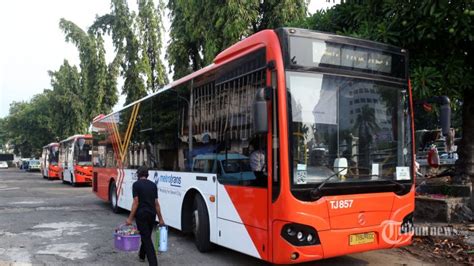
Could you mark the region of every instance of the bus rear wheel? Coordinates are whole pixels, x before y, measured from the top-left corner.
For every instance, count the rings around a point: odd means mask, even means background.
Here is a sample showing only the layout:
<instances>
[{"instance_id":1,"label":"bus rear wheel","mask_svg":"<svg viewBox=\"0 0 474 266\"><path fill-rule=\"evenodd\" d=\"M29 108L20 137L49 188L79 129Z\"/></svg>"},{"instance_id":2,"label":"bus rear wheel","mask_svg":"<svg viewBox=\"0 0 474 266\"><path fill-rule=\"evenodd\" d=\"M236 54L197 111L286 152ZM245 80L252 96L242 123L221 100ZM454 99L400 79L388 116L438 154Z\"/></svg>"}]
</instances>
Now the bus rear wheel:
<instances>
[{"instance_id":1,"label":"bus rear wheel","mask_svg":"<svg viewBox=\"0 0 474 266\"><path fill-rule=\"evenodd\" d=\"M109 187L109 194L110 206L112 210L115 213L119 213L120 211L120 207L119 209L118 202L117 191L115 181L112 181L111 185Z\"/></svg>"},{"instance_id":2,"label":"bus rear wheel","mask_svg":"<svg viewBox=\"0 0 474 266\"><path fill-rule=\"evenodd\" d=\"M209 217L205 202L204 201L201 196L197 195L194 200L194 203L192 217L192 229L195 239L195 244L200 252L205 252L209 251L214 247L210 241L210 234Z\"/></svg>"}]
</instances>

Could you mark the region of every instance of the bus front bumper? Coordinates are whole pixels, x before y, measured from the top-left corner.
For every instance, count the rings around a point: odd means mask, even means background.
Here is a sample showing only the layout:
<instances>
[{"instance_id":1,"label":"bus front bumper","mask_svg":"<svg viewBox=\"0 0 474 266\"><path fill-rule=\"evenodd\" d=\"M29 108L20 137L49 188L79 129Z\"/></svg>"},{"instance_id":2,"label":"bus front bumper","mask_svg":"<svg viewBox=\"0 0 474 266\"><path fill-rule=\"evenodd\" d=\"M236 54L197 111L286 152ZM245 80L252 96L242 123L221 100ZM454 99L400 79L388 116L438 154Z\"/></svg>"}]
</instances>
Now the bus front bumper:
<instances>
[{"instance_id":1,"label":"bus front bumper","mask_svg":"<svg viewBox=\"0 0 474 266\"><path fill-rule=\"evenodd\" d=\"M413 232L403 234L399 233L400 223L394 222L389 222L374 226L348 229L332 229L317 232L319 240L318 244L303 246L295 246L282 237L282 227L289 222L275 221L273 228L274 243L273 250L273 263L280 264L284 264L299 263L344 255L348 254L380 249L385 249L410 245L412 241ZM362 239L362 241L357 241L357 236L370 236L370 239Z\"/></svg>"},{"instance_id":2,"label":"bus front bumper","mask_svg":"<svg viewBox=\"0 0 474 266\"><path fill-rule=\"evenodd\" d=\"M78 183L84 183L91 184L92 182L92 175L90 175L75 171L75 182Z\"/></svg>"}]
</instances>

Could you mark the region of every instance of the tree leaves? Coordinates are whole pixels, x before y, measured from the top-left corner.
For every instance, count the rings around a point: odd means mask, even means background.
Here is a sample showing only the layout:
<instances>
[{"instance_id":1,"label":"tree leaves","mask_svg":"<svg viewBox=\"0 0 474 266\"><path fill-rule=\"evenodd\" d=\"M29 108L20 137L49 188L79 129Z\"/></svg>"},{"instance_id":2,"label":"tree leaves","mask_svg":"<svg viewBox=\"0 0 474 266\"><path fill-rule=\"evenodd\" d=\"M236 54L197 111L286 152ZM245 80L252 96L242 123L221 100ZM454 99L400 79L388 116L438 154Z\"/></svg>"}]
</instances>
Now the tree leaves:
<instances>
[{"instance_id":1,"label":"tree leaves","mask_svg":"<svg viewBox=\"0 0 474 266\"><path fill-rule=\"evenodd\" d=\"M111 36L117 53L113 64L109 65L109 70L115 70L120 69L120 72L112 71L112 73L120 74L124 79L124 85L122 89L122 94L126 95L125 105L146 96L147 92L154 92L168 83L165 67L160 57L162 46L162 18L164 5L160 0L156 9L152 0L138 0L138 15L130 11L126 0L111 0L111 13L96 18L89 31L99 35L103 35L107 34ZM109 85L117 85L116 81L109 80Z\"/></svg>"},{"instance_id":2,"label":"tree leaves","mask_svg":"<svg viewBox=\"0 0 474 266\"><path fill-rule=\"evenodd\" d=\"M302 21L306 15L307 2L299 0L284 0L240 1L236 0L220 1L213 0L198 1L170 0L167 5L170 11L171 25L170 35L171 40L167 50L167 58L174 74L174 79L178 79L211 63L217 54L238 41L254 33L264 29L281 27L297 21Z\"/></svg>"},{"instance_id":3,"label":"tree leaves","mask_svg":"<svg viewBox=\"0 0 474 266\"><path fill-rule=\"evenodd\" d=\"M66 40L75 44L79 51L80 65L80 69L81 99L84 105L83 118L86 121L91 121L94 117L103 112L109 112L118 99L117 97L107 96L107 101L103 101L104 95L108 93L116 96L115 89L113 86L113 92L105 86L112 84L106 80L109 78L117 79L108 73L108 68L105 59L105 51L101 35L96 36L93 32L86 32L72 22L61 18L60 23L60 28L65 32ZM84 129L88 128L85 125Z\"/></svg>"},{"instance_id":4,"label":"tree leaves","mask_svg":"<svg viewBox=\"0 0 474 266\"><path fill-rule=\"evenodd\" d=\"M469 12L474 6L473 1L407 1L386 0L384 1L348 1L324 12L317 12L300 25L311 29L327 31L392 44L407 49L410 53L410 71L415 98L421 99L435 95L446 94L454 101L462 101L463 93L466 89L472 89L473 73L472 42L469 38L474 32L473 16Z\"/></svg>"},{"instance_id":5,"label":"tree leaves","mask_svg":"<svg viewBox=\"0 0 474 266\"><path fill-rule=\"evenodd\" d=\"M141 42L142 60L144 65L144 69L147 79L147 91L154 92L168 83L165 67L160 57L162 46L162 35L163 31L162 20L164 5L161 0L159 0L158 8L154 7L153 1L149 0L139 0L138 5L139 13L137 19L139 30L139 34Z\"/></svg>"},{"instance_id":6,"label":"tree leaves","mask_svg":"<svg viewBox=\"0 0 474 266\"><path fill-rule=\"evenodd\" d=\"M29 103L23 102L13 102L10 106L10 115L5 120L5 128L9 141L14 147L14 152L18 154L19 152L24 157L39 157L41 152L41 147L46 143L52 142L55 138L54 127L55 125L52 119L53 111L51 107L52 102L50 97L51 95L51 91L45 90L45 92L41 94L35 95Z\"/></svg>"},{"instance_id":7,"label":"tree leaves","mask_svg":"<svg viewBox=\"0 0 474 266\"><path fill-rule=\"evenodd\" d=\"M458 128L462 126L462 145L459 151L463 172L471 176L474 183L473 137L472 116L472 97L474 78L473 66L474 62L473 52L474 28L474 2L470 0L446 1L437 1L423 0L419 1L403 0L386 0L382 1L370 0L363 1L357 0L352 0L336 6L325 12L318 12L299 25L316 30L321 30L383 42L407 49L410 54L410 78L412 82L415 99L426 99L432 96L446 95L450 97L452 110L453 126ZM418 128L433 129L438 126L433 115L419 112L420 107L415 106L415 124Z\"/></svg>"}]
</instances>

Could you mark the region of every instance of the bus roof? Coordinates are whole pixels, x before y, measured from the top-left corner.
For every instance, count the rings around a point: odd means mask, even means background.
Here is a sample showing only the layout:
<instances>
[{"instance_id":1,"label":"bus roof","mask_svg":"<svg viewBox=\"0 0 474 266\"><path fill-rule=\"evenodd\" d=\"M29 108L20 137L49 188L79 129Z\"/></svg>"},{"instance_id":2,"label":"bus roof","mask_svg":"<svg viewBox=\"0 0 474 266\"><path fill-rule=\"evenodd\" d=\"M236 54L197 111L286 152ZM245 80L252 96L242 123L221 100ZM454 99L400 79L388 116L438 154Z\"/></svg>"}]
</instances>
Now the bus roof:
<instances>
[{"instance_id":1,"label":"bus roof","mask_svg":"<svg viewBox=\"0 0 474 266\"><path fill-rule=\"evenodd\" d=\"M92 135L90 134L77 134L72 136L71 136L59 142L60 143L62 143L77 139L77 138L81 138L92 139Z\"/></svg>"},{"instance_id":2,"label":"bus roof","mask_svg":"<svg viewBox=\"0 0 474 266\"><path fill-rule=\"evenodd\" d=\"M55 142L53 142L48 144L42 147L44 148L42 149L47 148L54 146L59 146L59 143Z\"/></svg>"},{"instance_id":3,"label":"bus roof","mask_svg":"<svg viewBox=\"0 0 474 266\"><path fill-rule=\"evenodd\" d=\"M333 33L326 32L306 29L298 28L292 28L287 27L275 29L278 32L283 31L289 33L293 36L308 37L315 37L322 40L326 40L333 41L339 43L355 45L365 47L372 49L380 49L387 50L394 53L407 53L406 49L396 46L389 44L350 36L346 36Z\"/></svg>"}]
</instances>

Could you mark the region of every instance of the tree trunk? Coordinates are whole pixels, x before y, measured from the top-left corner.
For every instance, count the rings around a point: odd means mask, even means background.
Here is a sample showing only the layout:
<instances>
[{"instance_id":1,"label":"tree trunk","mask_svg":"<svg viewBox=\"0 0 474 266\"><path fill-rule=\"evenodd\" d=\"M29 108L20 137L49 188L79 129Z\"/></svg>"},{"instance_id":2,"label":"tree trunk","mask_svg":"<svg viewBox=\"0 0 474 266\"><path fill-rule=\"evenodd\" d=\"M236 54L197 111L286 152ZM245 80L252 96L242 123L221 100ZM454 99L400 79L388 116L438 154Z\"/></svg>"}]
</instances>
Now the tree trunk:
<instances>
[{"instance_id":1,"label":"tree trunk","mask_svg":"<svg viewBox=\"0 0 474 266\"><path fill-rule=\"evenodd\" d=\"M459 163L461 178L464 180L469 180L470 178L471 184L471 208L474 208L474 192L472 189L474 186L474 100L474 89L466 89L464 93L463 99L462 116L462 138L460 146L458 150L459 157L460 163Z\"/></svg>"}]
</instances>

